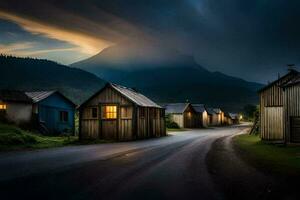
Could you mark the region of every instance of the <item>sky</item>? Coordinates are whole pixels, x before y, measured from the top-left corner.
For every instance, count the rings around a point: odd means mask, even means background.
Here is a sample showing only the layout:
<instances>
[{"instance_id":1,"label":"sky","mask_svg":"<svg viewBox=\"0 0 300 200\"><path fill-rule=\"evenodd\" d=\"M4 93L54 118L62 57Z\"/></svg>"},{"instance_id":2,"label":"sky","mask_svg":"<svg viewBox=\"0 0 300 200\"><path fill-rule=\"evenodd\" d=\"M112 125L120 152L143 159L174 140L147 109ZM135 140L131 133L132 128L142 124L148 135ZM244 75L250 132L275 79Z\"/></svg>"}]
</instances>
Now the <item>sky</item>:
<instances>
[{"instance_id":1,"label":"sky","mask_svg":"<svg viewBox=\"0 0 300 200\"><path fill-rule=\"evenodd\" d=\"M39 0L0 0L0 53L50 59L66 65L92 56L113 45L126 41L135 41L147 39L154 40L170 48L175 49L185 54L193 56L198 63L209 70L222 72L226 74L243 78L250 81L265 83L287 72L286 64L295 64L300 66L300 11L300 0Z\"/></svg>"}]
</instances>

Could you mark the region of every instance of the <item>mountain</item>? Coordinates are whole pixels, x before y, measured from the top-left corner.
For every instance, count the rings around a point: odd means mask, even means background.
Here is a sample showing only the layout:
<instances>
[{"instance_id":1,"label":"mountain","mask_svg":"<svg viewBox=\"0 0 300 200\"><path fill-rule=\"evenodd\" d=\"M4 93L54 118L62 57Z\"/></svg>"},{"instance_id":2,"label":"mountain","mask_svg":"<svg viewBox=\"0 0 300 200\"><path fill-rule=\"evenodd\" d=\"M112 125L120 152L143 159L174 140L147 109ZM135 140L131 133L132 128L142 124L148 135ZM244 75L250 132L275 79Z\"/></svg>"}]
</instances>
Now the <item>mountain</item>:
<instances>
[{"instance_id":1,"label":"mountain","mask_svg":"<svg viewBox=\"0 0 300 200\"><path fill-rule=\"evenodd\" d=\"M264 85L252 82L248 82L239 78L226 75L219 72L211 72L196 63L192 56L183 55L177 51L171 50L154 43L124 43L107 48L96 55L85 60L73 64L70 66L86 70L99 76L106 80L132 87L161 103L172 102L185 102L186 100L197 103L204 103L213 106L220 106L231 111L240 111L243 106L247 104L258 104L258 97L256 91Z\"/></svg>"},{"instance_id":2,"label":"mountain","mask_svg":"<svg viewBox=\"0 0 300 200\"><path fill-rule=\"evenodd\" d=\"M0 55L0 67L1 71L0 76L0 89L14 89L30 91L39 90L59 90L71 99L78 104L86 99L105 84L105 81L96 76L95 75L77 68L73 68L56 63L51 61L38 59L26 58L22 58Z\"/></svg>"}]
</instances>

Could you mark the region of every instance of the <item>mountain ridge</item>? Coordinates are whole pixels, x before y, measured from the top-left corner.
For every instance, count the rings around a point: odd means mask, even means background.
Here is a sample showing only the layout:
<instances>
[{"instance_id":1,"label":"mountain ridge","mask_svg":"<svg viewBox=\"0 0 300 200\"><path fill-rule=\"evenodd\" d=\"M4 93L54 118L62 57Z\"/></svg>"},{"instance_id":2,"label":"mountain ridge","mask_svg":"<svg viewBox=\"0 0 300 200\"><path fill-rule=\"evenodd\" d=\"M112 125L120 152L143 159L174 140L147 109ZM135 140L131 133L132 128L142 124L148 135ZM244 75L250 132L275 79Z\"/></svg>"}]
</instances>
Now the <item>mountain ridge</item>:
<instances>
[{"instance_id":1,"label":"mountain ridge","mask_svg":"<svg viewBox=\"0 0 300 200\"><path fill-rule=\"evenodd\" d=\"M241 110L244 105L249 104L258 104L258 97L256 91L264 85L258 83L246 81L242 79L224 74L220 72L211 72L197 63L192 56L183 55L176 51L168 49L164 52L163 47L154 45L154 46L147 44L147 50L144 49L145 44L131 45L121 44L109 47L101 52L85 60L74 63L70 66L86 70L109 81L135 88L156 101L164 103L175 102L180 102L188 100L195 103L204 103L213 106L220 106L228 108L228 110ZM135 60L136 56L142 54L142 58ZM116 53L123 53L125 54L119 55Z\"/></svg>"}]
</instances>

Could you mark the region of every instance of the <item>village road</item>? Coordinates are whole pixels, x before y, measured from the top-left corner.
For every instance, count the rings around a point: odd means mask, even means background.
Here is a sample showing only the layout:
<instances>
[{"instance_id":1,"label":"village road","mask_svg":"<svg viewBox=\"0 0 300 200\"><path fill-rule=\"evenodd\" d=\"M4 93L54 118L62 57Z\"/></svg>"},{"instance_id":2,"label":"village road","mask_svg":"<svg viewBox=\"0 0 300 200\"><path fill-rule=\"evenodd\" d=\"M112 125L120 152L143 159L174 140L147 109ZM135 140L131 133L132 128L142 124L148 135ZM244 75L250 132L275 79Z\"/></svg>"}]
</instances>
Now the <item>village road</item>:
<instances>
[{"instance_id":1,"label":"village road","mask_svg":"<svg viewBox=\"0 0 300 200\"><path fill-rule=\"evenodd\" d=\"M175 132L166 137L141 141L67 147L27 152L0 153L0 199L124 199L223 199L223 195L218 192L215 188L205 161L207 153L210 149L212 143L222 137L241 133L249 127L249 123L237 126L190 130L182 132Z\"/></svg>"}]
</instances>

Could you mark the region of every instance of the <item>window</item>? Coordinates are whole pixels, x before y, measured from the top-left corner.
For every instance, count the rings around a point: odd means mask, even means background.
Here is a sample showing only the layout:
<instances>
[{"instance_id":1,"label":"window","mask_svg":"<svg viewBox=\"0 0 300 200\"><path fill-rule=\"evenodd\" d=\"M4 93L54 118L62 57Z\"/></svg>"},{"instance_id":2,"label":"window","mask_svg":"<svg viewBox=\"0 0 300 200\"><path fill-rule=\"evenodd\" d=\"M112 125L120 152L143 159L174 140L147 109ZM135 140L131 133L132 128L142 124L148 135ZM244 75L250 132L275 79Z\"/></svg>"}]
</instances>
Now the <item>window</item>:
<instances>
[{"instance_id":1,"label":"window","mask_svg":"<svg viewBox=\"0 0 300 200\"><path fill-rule=\"evenodd\" d=\"M91 109L92 118L98 118L98 110L96 107L94 108Z\"/></svg>"},{"instance_id":2,"label":"window","mask_svg":"<svg viewBox=\"0 0 300 200\"><path fill-rule=\"evenodd\" d=\"M145 108L140 108L139 110L139 114L140 118L144 118L145 116Z\"/></svg>"},{"instance_id":3,"label":"window","mask_svg":"<svg viewBox=\"0 0 300 200\"><path fill-rule=\"evenodd\" d=\"M60 121L63 122L68 122L68 112L66 111L60 111Z\"/></svg>"},{"instance_id":4,"label":"window","mask_svg":"<svg viewBox=\"0 0 300 200\"><path fill-rule=\"evenodd\" d=\"M130 107L121 107L121 115L122 119L131 119L132 117L132 108Z\"/></svg>"},{"instance_id":5,"label":"window","mask_svg":"<svg viewBox=\"0 0 300 200\"><path fill-rule=\"evenodd\" d=\"M117 117L117 106L104 106L102 107L103 113L102 118L107 119L116 119Z\"/></svg>"},{"instance_id":6,"label":"window","mask_svg":"<svg viewBox=\"0 0 300 200\"><path fill-rule=\"evenodd\" d=\"M0 110L6 110L7 108L6 104L0 104Z\"/></svg>"}]
</instances>

